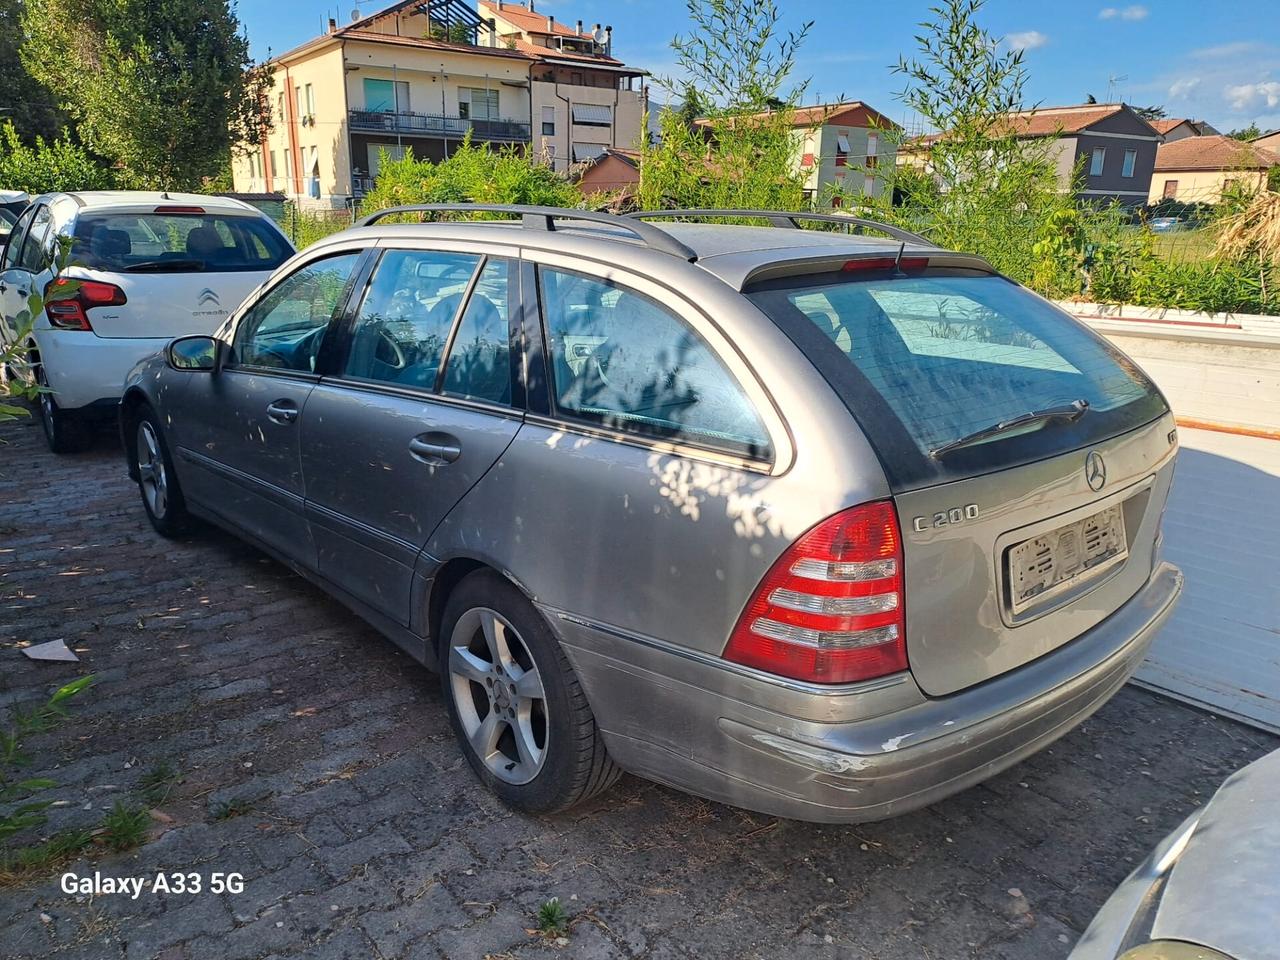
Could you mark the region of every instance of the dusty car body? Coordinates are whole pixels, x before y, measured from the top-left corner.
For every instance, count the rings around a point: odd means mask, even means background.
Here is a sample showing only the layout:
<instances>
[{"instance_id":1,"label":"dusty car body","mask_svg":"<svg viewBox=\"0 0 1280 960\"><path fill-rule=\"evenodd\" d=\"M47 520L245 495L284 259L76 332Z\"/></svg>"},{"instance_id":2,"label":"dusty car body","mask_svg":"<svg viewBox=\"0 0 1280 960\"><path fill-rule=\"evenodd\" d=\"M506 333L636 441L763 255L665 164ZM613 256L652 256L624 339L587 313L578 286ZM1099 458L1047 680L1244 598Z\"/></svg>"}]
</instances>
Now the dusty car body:
<instances>
[{"instance_id":1,"label":"dusty car body","mask_svg":"<svg viewBox=\"0 0 1280 960\"><path fill-rule=\"evenodd\" d=\"M173 534L189 512L238 532L331 591L421 661L439 667L458 736L479 777L517 807L555 810L609 786L620 768L723 802L809 821L856 821L892 816L968 787L1038 750L1091 714L1127 680L1177 599L1182 575L1160 559L1160 524L1178 446L1172 415L1157 389L1115 348L980 261L885 227L887 238L794 228L803 215L770 216L780 227L664 223L538 208L508 208L520 221L363 225L318 243L288 263L212 338L181 339L131 373L120 412L129 461L156 529ZM270 320L296 300L288 324Z\"/></svg>"}]
</instances>

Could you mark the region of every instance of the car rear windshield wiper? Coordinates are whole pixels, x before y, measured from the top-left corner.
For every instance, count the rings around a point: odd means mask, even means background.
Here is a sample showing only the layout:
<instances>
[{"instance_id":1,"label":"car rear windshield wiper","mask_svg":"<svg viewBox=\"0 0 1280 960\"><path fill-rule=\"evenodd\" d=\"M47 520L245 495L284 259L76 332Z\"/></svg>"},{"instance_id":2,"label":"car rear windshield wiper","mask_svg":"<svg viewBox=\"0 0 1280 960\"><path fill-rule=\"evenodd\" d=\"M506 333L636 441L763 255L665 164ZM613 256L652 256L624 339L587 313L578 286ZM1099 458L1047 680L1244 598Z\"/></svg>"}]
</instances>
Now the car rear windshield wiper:
<instances>
[{"instance_id":1,"label":"car rear windshield wiper","mask_svg":"<svg viewBox=\"0 0 1280 960\"><path fill-rule=\"evenodd\" d=\"M128 265L123 268L123 272L155 272L172 271L176 272L201 271L205 269L206 265L205 261L192 259L176 259L172 260L161 260L145 261Z\"/></svg>"},{"instance_id":2,"label":"car rear windshield wiper","mask_svg":"<svg viewBox=\"0 0 1280 960\"><path fill-rule=\"evenodd\" d=\"M954 450L972 445L1018 428L1041 422L1055 420L1076 421L1089 410L1089 402L1083 398L1068 403L1022 414L1007 420L1001 421L939 446L930 451L930 456L936 459Z\"/></svg>"}]
</instances>

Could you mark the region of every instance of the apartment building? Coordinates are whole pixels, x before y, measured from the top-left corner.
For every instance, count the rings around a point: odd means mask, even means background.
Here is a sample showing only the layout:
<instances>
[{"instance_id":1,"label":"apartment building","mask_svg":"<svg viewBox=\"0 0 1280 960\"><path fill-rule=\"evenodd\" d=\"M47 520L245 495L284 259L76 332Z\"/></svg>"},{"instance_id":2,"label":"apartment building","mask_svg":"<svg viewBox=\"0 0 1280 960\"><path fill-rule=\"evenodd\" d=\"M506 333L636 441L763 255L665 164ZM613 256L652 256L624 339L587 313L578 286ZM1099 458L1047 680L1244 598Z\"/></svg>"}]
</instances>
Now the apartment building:
<instances>
[{"instance_id":1,"label":"apartment building","mask_svg":"<svg viewBox=\"0 0 1280 960\"><path fill-rule=\"evenodd\" d=\"M895 162L898 125L862 101L846 101L838 103L796 107L793 112L794 163L804 176L804 190L807 201L820 205L841 206L847 198L880 196L886 184L880 171L883 164L891 170ZM710 128L710 121L697 120L698 124Z\"/></svg>"},{"instance_id":2,"label":"apartment building","mask_svg":"<svg viewBox=\"0 0 1280 960\"><path fill-rule=\"evenodd\" d=\"M1128 207L1146 203L1151 184L1157 150L1165 137L1127 104L1085 104L1076 106L1050 107L1004 115L997 122L996 133L1009 133L1028 142L1053 138L1049 154L1063 192L1073 191L1082 199L1098 203L1117 202ZM898 162L929 169L929 146L947 134L936 133L916 138L903 144L898 153ZM1081 181L1076 180L1077 171L1081 171Z\"/></svg>"},{"instance_id":3,"label":"apartment building","mask_svg":"<svg viewBox=\"0 0 1280 960\"><path fill-rule=\"evenodd\" d=\"M877 197L883 192L885 181L880 171L883 164L892 171L896 156L895 135L897 125L875 109L858 100L836 104L801 107L795 111L795 133L799 166L806 174L805 189L807 198L821 205L841 206L841 196L828 198L828 187L833 187L843 196Z\"/></svg>"},{"instance_id":4,"label":"apartment building","mask_svg":"<svg viewBox=\"0 0 1280 960\"><path fill-rule=\"evenodd\" d=\"M257 149L233 162L235 190L246 192L279 192L308 208L341 209L370 190L383 156L400 157L410 148L416 157L443 160L469 132L473 141L531 149L559 170L615 146L631 147L639 141L647 97L643 70L629 67L612 56L612 30L606 27L567 27L527 6L496 0L474 7L461 0L406 0L340 27L331 19L327 33L273 59L272 129Z\"/></svg>"}]
</instances>

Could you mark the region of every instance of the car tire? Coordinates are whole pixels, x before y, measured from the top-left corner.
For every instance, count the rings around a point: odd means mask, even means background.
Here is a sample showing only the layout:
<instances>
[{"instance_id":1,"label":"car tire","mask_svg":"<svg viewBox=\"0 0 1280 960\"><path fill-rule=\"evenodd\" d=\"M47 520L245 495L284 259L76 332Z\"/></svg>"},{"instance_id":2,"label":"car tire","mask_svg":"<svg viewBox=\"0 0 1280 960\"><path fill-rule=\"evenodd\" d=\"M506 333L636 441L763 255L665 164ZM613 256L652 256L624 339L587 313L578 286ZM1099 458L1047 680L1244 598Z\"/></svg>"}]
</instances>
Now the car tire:
<instances>
[{"instance_id":1,"label":"car tire","mask_svg":"<svg viewBox=\"0 0 1280 960\"><path fill-rule=\"evenodd\" d=\"M66 454L82 451L88 445L90 434L87 425L78 413L61 409L49 388L42 366L37 368L37 385L42 389L37 398L41 422L49 450L56 454Z\"/></svg>"},{"instance_id":2,"label":"car tire","mask_svg":"<svg viewBox=\"0 0 1280 960\"><path fill-rule=\"evenodd\" d=\"M584 692L560 644L541 615L513 584L492 571L480 571L465 578L451 593L442 618L440 670L443 694L457 740L478 778L505 803L524 812L544 814L564 810L606 790L616 782L622 771L609 757Z\"/></svg>"},{"instance_id":3,"label":"car tire","mask_svg":"<svg viewBox=\"0 0 1280 960\"><path fill-rule=\"evenodd\" d=\"M185 533L190 529L191 521L157 414L150 406L144 405L138 409L132 421L129 449L138 473L138 486L144 508L151 525L163 536L173 538Z\"/></svg>"}]
</instances>

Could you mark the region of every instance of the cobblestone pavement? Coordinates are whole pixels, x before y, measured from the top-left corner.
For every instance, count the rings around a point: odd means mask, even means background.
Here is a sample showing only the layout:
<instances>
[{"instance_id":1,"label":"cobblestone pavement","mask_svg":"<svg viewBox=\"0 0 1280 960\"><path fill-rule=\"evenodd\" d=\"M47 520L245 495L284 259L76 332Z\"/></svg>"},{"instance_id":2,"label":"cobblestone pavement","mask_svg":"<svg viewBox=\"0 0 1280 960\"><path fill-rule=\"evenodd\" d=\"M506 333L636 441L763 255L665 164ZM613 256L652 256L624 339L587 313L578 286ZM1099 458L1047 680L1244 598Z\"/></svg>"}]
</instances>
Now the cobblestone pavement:
<instances>
[{"instance_id":1,"label":"cobblestone pavement","mask_svg":"<svg viewBox=\"0 0 1280 960\"><path fill-rule=\"evenodd\" d=\"M85 454L57 459L46 452L36 424L0 430L0 714L90 670L98 679L63 726L32 741L39 758L32 772L58 780L51 827L93 823L117 800L136 798L147 772L167 762L183 779L157 808L150 842L128 854L98 853L68 867L79 875L150 876L163 871L241 872L243 893L73 897L54 878L0 890L0 956L188 960L272 957L377 958L778 958L1062 958L1109 892L1147 850L1230 772L1278 744L1274 738L1128 687L1087 724L1035 758L947 802L891 821L854 827L818 826L779 820L699 800L631 778L585 808L547 819L514 814L478 787L451 738L435 679L337 604L252 549L212 530L175 545L152 534L110 437ZM528 933L538 904L558 896L572 917L566 943ZM82 664L31 662L17 646L60 638L80 652Z\"/></svg>"}]
</instances>

